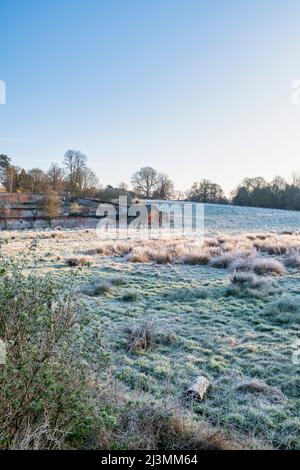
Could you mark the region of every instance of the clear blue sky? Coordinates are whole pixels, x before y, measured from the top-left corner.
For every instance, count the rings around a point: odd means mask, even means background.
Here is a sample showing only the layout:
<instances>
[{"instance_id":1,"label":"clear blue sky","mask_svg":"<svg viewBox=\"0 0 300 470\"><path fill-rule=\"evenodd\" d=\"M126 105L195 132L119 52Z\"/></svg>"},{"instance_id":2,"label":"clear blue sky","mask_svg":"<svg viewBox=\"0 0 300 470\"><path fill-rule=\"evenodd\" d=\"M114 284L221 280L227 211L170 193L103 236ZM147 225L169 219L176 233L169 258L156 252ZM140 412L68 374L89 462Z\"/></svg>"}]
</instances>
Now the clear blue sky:
<instances>
[{"instance_id":1,"label":"clear blue sky","mask_svg":"<svg viewBox=\"0 0 300 470\"><path fill-rule=\"evenodd\" d=\"M90 164L103 184L129 181L132 173L142 165L150 165L169 174L179 189L186 189L197 179L210 178L223 185L227 192L245 176L261 175L270 178L279 173L288 178L293 171L300 170L300 106L291 105L290 94L291 82L300 78L300 0L42 0L0 0L0 79L7 83L7 104L0 107L0 153L8 153L17 164L26 168L39 166L46 169L50 161L61 161L66 150L70 148L80 149L88 155Z\"/></svg>"}]
</instances>

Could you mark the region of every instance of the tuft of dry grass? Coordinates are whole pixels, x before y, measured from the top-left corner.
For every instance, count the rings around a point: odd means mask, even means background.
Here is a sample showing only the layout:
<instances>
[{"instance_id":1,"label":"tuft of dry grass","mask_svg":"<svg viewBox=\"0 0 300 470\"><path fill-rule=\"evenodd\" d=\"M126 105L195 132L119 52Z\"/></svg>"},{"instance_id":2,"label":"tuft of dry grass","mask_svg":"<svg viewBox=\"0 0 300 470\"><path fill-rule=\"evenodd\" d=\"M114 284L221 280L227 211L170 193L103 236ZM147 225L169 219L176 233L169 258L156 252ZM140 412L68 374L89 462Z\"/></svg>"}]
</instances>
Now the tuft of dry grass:
<instances>
[{"instance_id":1,"label":"tuft of dry grass","mask_svg":"<svg viewBox=\"0 0 300 470\"><path fill-rule=\"evenodd\" d=\"M111 294L115 291L111 283L107 280L93 280L90 284L86 285L82 290L83 293L90 296L98 296L102 295Z\"/></svg>"},{"instance_id":2,"label":"tuft of dry grass","mask_svg":"<svg viewBox=\"0 0 300 470\"><path fill-rule=\"evenodd\" d=\"M97 296L109 294L113 294L115 292L115 288L123 285L127 282L120 276L116 276L114 277L110 277L103 279L95 278L91 280L91 282L83 287L82 292L90 296Z\"/></svg>"},{"instance_id":3,"label":"tuft of dry grass","mask_svg":"<svg viewBox=\"0 0 300 470\"><path fill-rule=\"evenodd\" d=\"M197 252L189 251L191 252L186 252L179 257L179 262L183 264L194 265L207 265L211 259L212 256L210 251L208 250L202 250L204 251Z\"/></svg>"},{"instance_id":4,"label":"tuft of dry grass","mask_svg":"<svg viewBox=\"0 0 300 470\"><path fill-rule=\"evenodd\" d=\"M264 276L267 275L282 275L286 273L286 269L282 263L276 260L272 259L258 259L254 261L253 266L253 270L255 274Z\"/></svg>"},{"instance_id":5,"label":"tuft of dry grass","mask_svg":"<svg viewBox=\"0 0 300 470\"><path fill-rule=\"evenodd\" d=\"M132 302L138 299L138 292L134 289L127 289L123 294L121 298L124 301L128 302Z\"/></svg>"},{"instance_id":6,"label":"tuft of dry grass","mask_svg":"<svg viewBox=\"0 0 300 470\"><path fill-rule=\"evenodd\" d=\"M233 262L237 259L238 255L233 253L227 252L226 253L222 253L221 255L214 257L209 261L209 266L212 267L222 269L228 268Z\"/></svg>"},{"instance_id":7,"label":"tuft of dry grass","mask_svg":"<svg viewBox=\"0 0 300 470\"><path fill-rule=\"evenodd\" d=\"M272 387L260 380L255 379L251 379L251 380L243 382L242 383L237 385L236 390L243 393L251 393L264 394L274 399L284 399L284 395L281 390L275 387Z\"/></svg>"},{"instance_id":8,"label":"tuft of dry grass","mask_svg":"<svg viewBox=\"0 0 300 470\"><path fill-rule=\"evenodd\" d=\"M168 406L164 406L159 403L150 403L146 402L140 406L132 405L127 411L123 412L119 425L120 435L126 443L128 449L142 449L147 450L154 449L159 450L163 449L174 450L212 450L243 449L242 445L233 440L230 436L219 429L215 429L211 427L206 423L197 421L193 415L185 409L178 405L174 408Z\"/></svg>"},{"instance_id":9,"label":"tuft of dry grass","mask_svg":"<svg viewBox=\"0 0 300 470\"><path fill-rule=\"evenodd\" d=\"M162 251L153 251L150 255L150 260L156 263L157 264L170 264L174 262L174 253L167 251L169 250L164 250Z\"/></svg>"},{"instance_id":10,"label":"tuft of dry grass","mask_svg":"<svg viewBox=\"0 0 300 470\"><path fill-rule=\"evenodd\" d=\"M232 284L236 286L240 289L242 290L251 289L259 289L259 290L270 287L270 280L264 278L264 280L253 273L239 272L234 272L230 279Z\"/></svg>"},{"instance_id":11,"label":"tuft of dry grass","mask_svg":"<svg viewBox=\"0 0 300 470\"><path fill-rule=\"evenodd\" d=\"M229 266L230 270L237 271L249 271L253 270L253 266L257 258L255 256L250 256L238 258L233 261Z\"/></svg>"},{"instance_id":12,"label":"tuft of dry grass","mask_svg":"<svg viewBox=\"0 0 300 470\"><path fill-rule=\"evenodd\" d=\"M132 247L132 243L128 242L111 241L107 241L94 248L91 248L85 251L84 250L84 254L90 255L113 256L123 256L129 253Z\"/></svg>"},{"instance_id":13,"label":"tuft of dry grass","mask_svg":"<svg viewBox=\"0 0 300 470\"><path fill-rule=\"evenodd\" d=\"M110 278L109 279L110 284L114 286L118 286L118 287L126 284L126 279L123 278L125 277L119 276L114 276Z\"/></svg>"},{"instance_id":14,"label":"tuft of dry grass","mask_svg":"<svg viewBox=\"0 0 300 470\"><path fill-rule=\"evenodd\" d=\"M285 324L295 323L298 324L300 323L300 302L288 297L282 297L282 298L272 303L266 308L265 313L270 319L276 323L284 325Z\"/></svg>"},{"instance_id":15,"label":"tuft of dry grass","mask_svg":"<svg viewBox=\"0 0 300 470\"><path fill-rule=\"evenodd\" d=\"M65 259L66 264L73 267L82 266L91 266L91 265L93 262L93 258L89 256L80 256L74 255Z\"/></svg>"},{"instance_id":16,"label":"tuft of dry grass","mask_svg":"<svg viewBox=\"0 0 300 470\"><path fill-rule=\"evenodd\" d=\"M143 351L147 351L155 342L155 336L156 332L155 325L153 320L145 320L141 325L137 325L127 328L126 330L129 335L129 350L132 352Z\"/></svg>"},{"instance_id":17,"label":"tuft of dry grass","mask_svg":"<svg viewBox=\"0 0 300 470\"><path fill-rule=\"evenodd\" d=\"M232 255L227 253L228 254L223 254L213 258L209 261L209 266L212 267L216 268L223 269L227 268L234 260L234 258Z\"/></svg>"}]
</instances>

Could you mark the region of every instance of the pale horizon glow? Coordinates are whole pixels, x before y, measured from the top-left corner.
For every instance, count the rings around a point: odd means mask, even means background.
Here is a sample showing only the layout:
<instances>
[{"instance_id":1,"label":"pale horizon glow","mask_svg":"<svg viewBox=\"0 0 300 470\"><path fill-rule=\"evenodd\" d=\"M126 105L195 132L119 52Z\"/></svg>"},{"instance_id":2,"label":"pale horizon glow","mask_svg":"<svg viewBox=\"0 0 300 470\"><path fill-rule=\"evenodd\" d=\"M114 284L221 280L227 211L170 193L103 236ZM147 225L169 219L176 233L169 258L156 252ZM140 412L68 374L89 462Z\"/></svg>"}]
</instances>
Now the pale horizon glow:
<instances>
[{"instance_id":1,"label":"pale horizon glow","mask_svg":"<svg viewBox=\"0 0 300 470\"><path fill-rule=\"evenodd\" d=\"M1 0L0 80L6 83L6 104L0 106L0 153L8 154L14 163L27 169L38 166L46 170L52 160L61 163L65 152L70 148L78 149L86 154L102 185L129 182L131 175L142 166L149 165L170 175L178 190L186 191L195 181L206 178L220 184L227 194L245 177L264 176L268 181L278 174L290 180L293 172L300 172L300 105L291 104L292 83L300 78L300 60L298 50L300 39L299 23L300 5L297 0L231 1L166 0L162 1L114 0L110 2L95 0L35 1Z\"/></svg>"}]
</instances>

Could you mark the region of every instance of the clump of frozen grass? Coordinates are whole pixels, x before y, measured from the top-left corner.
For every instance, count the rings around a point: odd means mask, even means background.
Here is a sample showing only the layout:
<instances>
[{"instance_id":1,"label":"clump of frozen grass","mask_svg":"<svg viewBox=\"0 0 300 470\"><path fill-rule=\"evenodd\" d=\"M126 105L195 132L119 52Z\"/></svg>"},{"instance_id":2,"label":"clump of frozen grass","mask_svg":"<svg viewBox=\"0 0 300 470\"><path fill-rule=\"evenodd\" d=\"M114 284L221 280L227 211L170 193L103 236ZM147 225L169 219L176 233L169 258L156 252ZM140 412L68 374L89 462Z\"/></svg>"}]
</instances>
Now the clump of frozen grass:
<instances>
[{"instance_id":1,"label":"clump of frozen grass","mask_svg":"<svg viewBox=\"0 0 300 470\"><path fill-rule=\"evenodd\" d=\"M288 256L284 261L284 265L289 268L300 268L300 254L295 253L295 254Z\"/></svg>"},{"instance_id":2,"label":"clump of frozen grass","mask_svg":"<svg viewBox=\"0 0 300 470\"><path fill-rule=\"evenodd\" d=\"M115 292L115 288L123 285L127 282L120 276L116 276L114 277L110 277L106 279L100 279L94 278L90 283L83 287L82 291L87 295L94 296L113 294Z\"/></svg>"},{"instance_id":3,"label":"clump of frozen grass","mask_svg":"<svg viewBox=\"0 0 300 470\"><path fill-rule=\"evenodd\" d=\"M159 251L152 251L150 254L150 260L156 263L157 264L169 264L174 262L174 253L171 252L166 249L167 250Z\"/></svg>"},{"instance_id":4,"label":"clump of frozen grass","mask_svg":"<svg viewBox=\"0 0 300 470\"><path fill-rule=\"evenodd\" d=\"M185 252L179 257L179 262L183 264L194 265L204 265L208 264L211 259L212 256L209 250L202 250L204 251L197 252L193 251Z\"/></svg>"},{"instance_id":5,"label":"clump of frozen grass","mask_svg":"<svg viewBox=\"0 0 300 470\"><path fill-rule=\"evenodd\" d=\"M204 242L204 247L218 247L220 244L220 242L216 239L206 239Z\"/></svg>"},{"instance_id":6,"label":"clump of frozen grass","mask_svg":"<svg viewBox=\"0 0 300 470\"><path fill-rule=\"evenodd\" d=\"M159 243L156 247L147 247L149 246L143 247L139 246L133 249L128 255L126 259L131 262L136 263L148 263L153 262L157 264L166 264L173 263L175 258L174 251L170 249L163 248Z\"/></svg>"},{"instance_id":7,"label":"clump of frozen grass","mask_svg":"<svg viewBox=\"0 0 300 470\"><path fill-rule=\"evenodd\" d=\"M91 283L87 285L83 288L83 292L87 295L92 296L97 296L111 294L115 291L111 283L107 280L98 280L94 279Z\"/></svg>"},{"instance_id":8,"label":"clump of frozen grass","mask_svg":"<svg viewBox=\"0 0 300 470\"><path fill-rule=\"evenodd\" d=\"M214 257L209 261L209 266L216 268L224 269L228 267L234 260L235 258L233 254L229 253L222 253L221 255Z\"/></svg>"},{"instance_id":9,"label":"clump of frozen grass","mask_svg":"<svg viewBox=\"0 0 300 470\"><path fill-rule=\"evenodd\" d=\"M255 274L264 276L267 275L282 275L286 273L286 269L282 263L276 260L272 259L258 259L253 262L253 270Z\"/></svg>"},{"instance_id":10,"label":"clump of frozen grass","mask_svg":"<svg viewBox=\"0 0 300 470\"><path fill-rule=\"evenodd\" d=\"M155 325L153 320L146 320L140 325L135 325L127 328L127 332L129 335L129 350L133 352L142 351L147 351L155 342L155 338L156 330Z\"/></svg>"},{"instance_id":11,"label":"clump of frozen grass","mask_svg":"<svg viewBox=\"0 0 300 470\"><path fill-rule=\"evenodd\" d=\"M250 379L252 380L242 382L236 386L236 390L240 392L245 393L263 394L267 396L272 399L279 400L280 400L284 399L284 395L281 390L275 387L272 387L260 380L256 379Z\"/></svg>"},{"instance_id":12,"label":"clump of frozen grass","mask_svg":"<svg viewBox=\"0 0 300 470\"><path fill-rule=\"evenodd\" d=\"M286 296L274 302L268 306L265 313L273 320L279 323L285 324L288 323L300 323L300 303L291 298Z\"/></svg>"},{"instance_id":13,"label":"clump of frozen grass","mask_svg":"<svg viewBox=\"0 0 300 470\"><path fill-rule=\"evenodd\" d=\"M249 271L253 270L253 265L257 258L256 258L254 254L253 256L242 257L235 259L231 264L230 262L229 268L234 271Z\"/></svg>"},{"instance_id":14,"label":"clump of frozen grass","mask_svg":"<svg viewBox=\"0 0 300 470\"><path fill-rule=\"evenodd\" d=\"M249 256L249 252L247 251L227 251L229 252L224 252L222 253L218 256L212 258L208 264L212 267L217 268L223 269L227 268L237 259Z\"/></svg>"},{"instance_id":15,"label":"clump of frozen grass","mask_svg":"<svg viewBox=\"0 0 300 470\"><path fill-rule=\"evenodd\" d=\"M136 324L125 328L126 333L129 335L129 341L128 350L135 352L142 351L146 351L152 346L160 344L168 346L174 345L177 341L177 337L175 333L171 331L167 332L157 330L157 326L152 318L151 320L146 320L140 324Z\"/></svg>"},{"instance_id":16,"label":"clump of frozen grass","mask_svg":"<svg viewBox=\"0 0 300 470\"><path fill-rule=\"evenodd\" d=\"M174 332L170 332L166 334L159 334L158 337L158 342L165 345L170 346L176 343L177 341L177 336Z\"/></svg>"},{"instance_id":17,"label":"clump of frozen grass","mask_svg":"<svg viewBox=\"0 0 300 470\"><path fill-rule=\"evenodd\" d=\"M208 296L208 291L203 288L180 288L172 290L165 294L166 299L170 301L177 301L181 302L193 300L198 299L206 299Z\"/></svg>"},{"instance_id":18,"label":"clump of frozen grass","mask_svg":"<svg viewBox=\"0 0 300 470\"><path fill-rule=\"evenodd\" d=\"M126 261L128 261L134 263L149 263L150 261L150 259L147 252L142 248L140 247L136 247L138 248L134 248L126 257Z\"/></svg>"},{"instance_id":19,"label":"clump of frozen grass","mask_svg":"<svg viewBox=\"0 0 300 470\"><path fill-rule=\"evenodd\" d=\"M122 242L111 241L107 242L104 242L98 246L97 247L86 250L84 253L88 255L115 256L123 256L129 253L132 247L132 244L128 242Z\"/></svg>"},{"instance_id":20,"label":"clump of frozen grass","mask_svg":"<svg viewBox=\"0 0 300 470\"><path fill-rule=\"evenodd\" d=\"M257 275L252 272L237 271L232 274L231 279L230 277L231 282L230 286L226 289L225 294L227 296L246 296L260 298L265 295L275 292L275 289L270 279L258 277Z\"/></svg>"},{"instance_id":21,"label":"clump of frozen grass","mask_svg":"<svg viewBox=\"0 0 300 470\"><path fill-rule=\"evenodd\" d=\"M123 294L121 298L121 300L128 302L132 302L137 300L139 296L137 291L134 289L127 289Z\"/></svg>"},{"instance_id":22,"label":"clump of frozen grass","mask_svg":"<svg viewBox=\"0 0 300 470\"><path fill-rule=\"evenodd\" d=\"M270 255L283 255L295 251L299 250L300 246L300 242L298 234L289 234L284 233L280 234L269 234L267 238L262 239L262 238L255 240L254 245L257 249L261 251L266 252Z\"/></svg>"},{"instance_id":23,"label":"clump of frozen grass","mask_svg":"<svg viewBox=\"0 0 300 470\"><path fill-rule=\"evenodd\" d=\"M200 421L187 409L174 404L166 406L164 402L160 403L157 399L154 401L149 400L140 404L138 400L133 400L127 407L123 407L118 425L118 434L123 438L124 443L119 444L119 448L134 449L139 449L198 450L210 450L243 449L229 434L224 432L218 428L212 428L206 422Z\"/></svg>"},{"instance_id":24,"label":"clump of frozen grass","mask_svg":"<svg viewBox=\"0 0 300 470\"><path fill-rule=\"evenodd\" d=\"M80 266L91 266L93 262L93 258L89 256L84 256L74 255L65 259L66 264L73 267Z\"/></svg>"},{"instance_id":25,"label":"clump of frozen grass","mask_svg":"<svg viewBox=\"0 0 300 470\"><path fill-rule=\"evenodd\" d=\"M238 288L242 290L251 289L257 289L259 290L268 288L272 285L269 279L261 278L254 274L255 273L238 272L234 272L230 279L231 280L231 284L238 287Z\"/></svg>"},{"instance_id":26,"label":"clump of frozen grass","mask_svg":"<svg viewBox=\"0 0 300 470\"><path fill-rule=\"evenodd\" d=\"M121 286L126 284L126 279L125 279L121 276L114 276L110 278L109 277L109 282L114 286Z\"/></svg>"}]
</instances>

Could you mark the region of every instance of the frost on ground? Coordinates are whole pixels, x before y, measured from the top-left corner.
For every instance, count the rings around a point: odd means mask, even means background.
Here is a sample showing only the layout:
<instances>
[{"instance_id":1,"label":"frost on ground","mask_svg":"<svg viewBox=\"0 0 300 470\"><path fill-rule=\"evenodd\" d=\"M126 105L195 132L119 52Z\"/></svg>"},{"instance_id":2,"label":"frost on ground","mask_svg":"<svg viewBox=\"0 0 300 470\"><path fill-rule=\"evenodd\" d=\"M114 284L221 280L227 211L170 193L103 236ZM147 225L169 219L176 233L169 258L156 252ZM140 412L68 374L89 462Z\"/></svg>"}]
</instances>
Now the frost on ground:
<instances>
[{"instance_id":1,"label":"frost on ground","mask_svg":"<svg viewBox=\"0 0 300 470\"><path fill-rule=\"evenodd\" d=\"M300 448L300 366L292 362L293 346L300 335L300 271L299 267L300 233L247 233L206 237L203 247L197 240L148 240L99 241L94 231L84 230L49 232L2 232L2 253L15 257L30 243L36 244L38 267L41 273L52 272L57 276L75 269L78 287L75 293L83 300L86 310L93 315L93 328L101 331L110 363L110 372L126 393L159 402L163 400L171 404L179 402L202 419L231 433L242 441L255 438L268 445L280 448ZM203 401L182 402L183 393L198 375L206 376L211 384Z\"/></svg>"}]
</instances>

